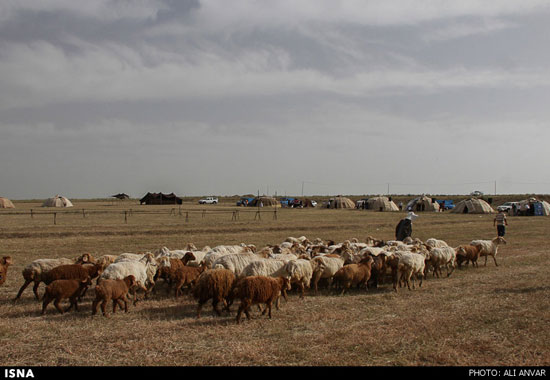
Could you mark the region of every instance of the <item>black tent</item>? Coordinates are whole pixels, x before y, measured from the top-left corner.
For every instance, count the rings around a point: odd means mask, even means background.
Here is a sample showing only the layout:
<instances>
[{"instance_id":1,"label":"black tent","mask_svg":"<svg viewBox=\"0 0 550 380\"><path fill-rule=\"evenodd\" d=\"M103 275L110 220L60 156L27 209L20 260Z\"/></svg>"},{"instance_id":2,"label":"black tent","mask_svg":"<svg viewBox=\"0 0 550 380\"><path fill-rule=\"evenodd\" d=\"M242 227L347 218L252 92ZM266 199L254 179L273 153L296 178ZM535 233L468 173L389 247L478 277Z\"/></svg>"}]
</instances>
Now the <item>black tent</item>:
<instances>
[{"instance_id":1,"label":"black tent","mask_svg":"<svg viewBox=\"0 0 550 380\"><path fill-rule=\"evenodd\" d=\"M155 205L159 205L182 204L182 199L178 197L173 193L168 194L158 193L148 193L140 200L140 204Z\"/></svg>"},{"instance_id":2,"label":"black tent","mask_svg":"<svg viewBox=\"0 0 550 380\"><path fill-rule=\"evenodd\" d=\"M121 200L129 199L130 198L129 195L128 195L124 193L120 193L118 194L110 196Z\"/></svg>"}]
</instances>

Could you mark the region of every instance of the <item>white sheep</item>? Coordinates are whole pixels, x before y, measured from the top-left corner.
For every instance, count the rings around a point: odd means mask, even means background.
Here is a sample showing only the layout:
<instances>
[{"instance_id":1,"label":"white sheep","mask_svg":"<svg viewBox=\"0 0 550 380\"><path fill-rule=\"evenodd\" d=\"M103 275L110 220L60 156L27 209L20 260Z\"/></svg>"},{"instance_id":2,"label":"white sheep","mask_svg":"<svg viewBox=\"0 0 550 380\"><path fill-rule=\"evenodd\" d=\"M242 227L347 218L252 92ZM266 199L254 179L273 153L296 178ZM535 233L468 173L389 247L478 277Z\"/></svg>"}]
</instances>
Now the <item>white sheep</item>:
<instances>
[{"instance_id":1,"label":"white sheep","mask_svg":"<svg viewBox=\"0 0 550 380\"><path fill-rule=\"evenodd\" d=\"M340 257L335 257L331 255L315 256L311 261L313 268L313 274L312 278L314 287L316 294L318 291L318 284L319 280L323 278L328 280L329 288L332 283L332 279L334 275L344 264L344 259Z\"/></svg>"},{"instance_id":2,"label":"white sheep","mask_svg":"<svg viewBox=\"0 0 550 380\"><path fill-rule=\"evenodd\" d=\"M111 264L104 270L98 280L98 285L102 279L106 279L121 280L130 275L134 275L136 282L136 286L133 287L134 305L137 302L136 287L145 291L145 297L150 292L155 284L154 278L158 269L158 264L156 260L150 258L144 262L142 261L122 261Z\"/></svg>"},{"instance_id":3,"label":"white sheep","mask_svg":"<svg viewBox=\"0 0 550 380\"><path fill-rule=\"evenodd\" d=\"M230 254L224 255L215 260L212 264L212 268L218 269L223 268L227 269L233 272L236 277L240 277L245 267L252 262L263 258L254 253L238 253L236 254Z\"/></svg>"},{"instance_id":4,"label":"white sheep","mask_svg":"<svg viewBox=\"0 0 550 380\"><path fill-rule=\"evenodd\" d=\"M407 285L408 289L411 290L410 282L413 281L413 290L415 287L415 277L420 277L420 282L419 287L421 287L424 275L425 265L425 261L427 257L424 254L411 252L405 252L401 251L396 253L399 257L397 275L396 279L400 282L403 280ZM397 284L394 278L394 290L397 291Z\"/></svg>"},{"instance_id":5,"label":"white sheep","mask_svg":"<svg viewBox=\"0 0 550 380\"><path fill-rule=\"evenodd\" d=\"M448 247L448 245L445 241L433 238L430 238L426 240L424 244L427 246L434 248L437 248Z\"/></svg>"},{"instance_id":6,"label":"white sheep","mask_svg":"<svg viewBox=\"0 0 550 380\"><path fill-rule=\"evenodd\" d=\"M297 284L301 292L301 298L304 298L305 289L310 287L311 280L313 275L313 268L310 260L302 259L292 260L285 263L284 269L290 276L291 284Z\"/></svg>"},{"instance_id":7,"label":"white sheep","mask_svg":"<svg viewBox=\"0 0 550 380\"><path fill-rule=\"evenodd\" d=\"M486 267L488 255L492 256L496 266L498 266L496 259L499 244L507 244L506 240L502 237L497 237L491 240L474 240L469 244L475 246L480 246L480 257L485 256L485 265Z\"/></svg>"},{"instance_id":8,"label":"white sheep","mask_svg":"<svg viewBox=\"0 0 550 380\"><path fill-rule=\"evenodd\" d=\"M267 259L262 258L251 262L243 269L241 273L241 277L257 276L276 277L291 277L285 270L285 266L288 261L279 260L267 258Z\"/></svg>"},{"instance_id":9,"label":"white sheep","mask_svg":"<svg viewBox=\"0 0 550 380\"><path fill-rule=\"evenodd\" d=\"M206 253L203 259L208 268L213 268L213 263L219 258L226 255L247 252L248 254L251 250L249 247L240 245L221 245L213 248Z\"/></svg>"},{"instance_id":10,"label":"white sheep","mask_svg":"<svg viewBox=\"0 0 550 380\"><path fill-rule=\"evenodd\" d=\"M61 265L74 264L74 260L66 258L57 258L55 259L39 259L35 260L25 267L22 272L25 282L20 289L17 295L14 300L15 301L20 298L22 293L31 282L34 282L33 291L37 300L39 299L38 290L39 285L42 280L41 278L42 274L56 267Z\"/></svg>"},{"instance_id":11,"label":"white sheep","mask_svg":"<svg viewBox=\"0 0 550 380\"><path fill-rule=\"evenodd\" d=\"M426 267L425 272L427 273L430 266L433 267L433 275L439 277L440 277L441 273L441 267L447 267L447 277L451 275L455 268L456 264L456 251L454 248L446 246L448 247L434 248L429 248L429 257L426 261L428 265ZM449 267L451 268L449 272Z\"/></svg>"}]
</instances>

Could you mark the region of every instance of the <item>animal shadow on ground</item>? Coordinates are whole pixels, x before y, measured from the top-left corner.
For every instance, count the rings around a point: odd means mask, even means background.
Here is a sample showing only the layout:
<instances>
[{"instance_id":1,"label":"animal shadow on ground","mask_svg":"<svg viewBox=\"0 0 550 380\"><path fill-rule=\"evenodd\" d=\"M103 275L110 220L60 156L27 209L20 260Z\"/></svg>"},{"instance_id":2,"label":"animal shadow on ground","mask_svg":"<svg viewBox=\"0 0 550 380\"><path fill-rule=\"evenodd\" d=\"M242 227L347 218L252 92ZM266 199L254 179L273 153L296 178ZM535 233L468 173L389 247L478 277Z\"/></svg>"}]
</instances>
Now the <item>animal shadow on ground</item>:
<instances>
[{"instance_id":1,"label":"animal shadow on ground","mask_svg":"<svg viewBox=\"0 0 550 380\"><path fill-rule=\"evenodd\" d=\"M541 292L546 292L550 290L550 286L542 286L538 287L534 287L512 288L505 288L495 289L494 292L498 294L507 293L517 294L521 294Z\"/></svg>"}]
</instances>

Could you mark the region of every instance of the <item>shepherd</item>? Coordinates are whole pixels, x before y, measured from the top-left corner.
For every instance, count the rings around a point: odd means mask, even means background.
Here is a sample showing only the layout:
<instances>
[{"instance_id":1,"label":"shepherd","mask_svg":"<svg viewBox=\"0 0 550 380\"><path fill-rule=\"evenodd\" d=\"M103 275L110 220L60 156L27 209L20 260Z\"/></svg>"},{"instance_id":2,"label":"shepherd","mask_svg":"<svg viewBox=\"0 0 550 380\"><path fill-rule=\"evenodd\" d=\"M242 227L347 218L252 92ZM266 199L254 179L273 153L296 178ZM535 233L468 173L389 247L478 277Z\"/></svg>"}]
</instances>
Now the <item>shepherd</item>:
<instances>
[{"instance_id":1,"label":"shepherd","mask_svg":"<svg viewBox=\"0 0 550 380\"><path fill-rule=\"evenodd\" d=\"M396 227L396 240L401 241L403 241L406 237L410 237L412 234L412 223L418 216L413 212L409 212L405 218L400 221Z\"/></svg>"}]
</instances>

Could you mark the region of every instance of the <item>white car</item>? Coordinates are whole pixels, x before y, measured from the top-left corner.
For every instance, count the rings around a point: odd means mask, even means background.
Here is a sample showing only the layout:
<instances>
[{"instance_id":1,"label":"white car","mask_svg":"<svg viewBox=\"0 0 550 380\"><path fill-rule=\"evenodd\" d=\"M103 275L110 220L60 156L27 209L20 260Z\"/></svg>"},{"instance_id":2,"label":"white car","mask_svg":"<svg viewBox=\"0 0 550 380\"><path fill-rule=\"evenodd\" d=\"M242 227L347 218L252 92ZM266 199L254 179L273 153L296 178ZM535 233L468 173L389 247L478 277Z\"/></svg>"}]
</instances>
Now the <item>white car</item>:
<instances>
[{"instance_id":1,"label":"white car","mask_svg":"<svg viewBox=\"0 0 550 380\"><path fill-rule=\"evenodd\" d=\"M505 202L505 203L497 207L498 212L499 211L503 211L508 212L513 209L513 207L514 203L517 207L515 208L519 209L519 202Z\"/></svg>"},{"instance_id":2,"label":"white car","mask_svg":"<svg viewBox=\"0 0 550 380\"><path fill-rule=\"evenodd\" d=\"M218 198L216 197L207 197L203 199L201 199L199 200L199 204L217 204L218 202Z\"/></svg>"}]
</instances>

